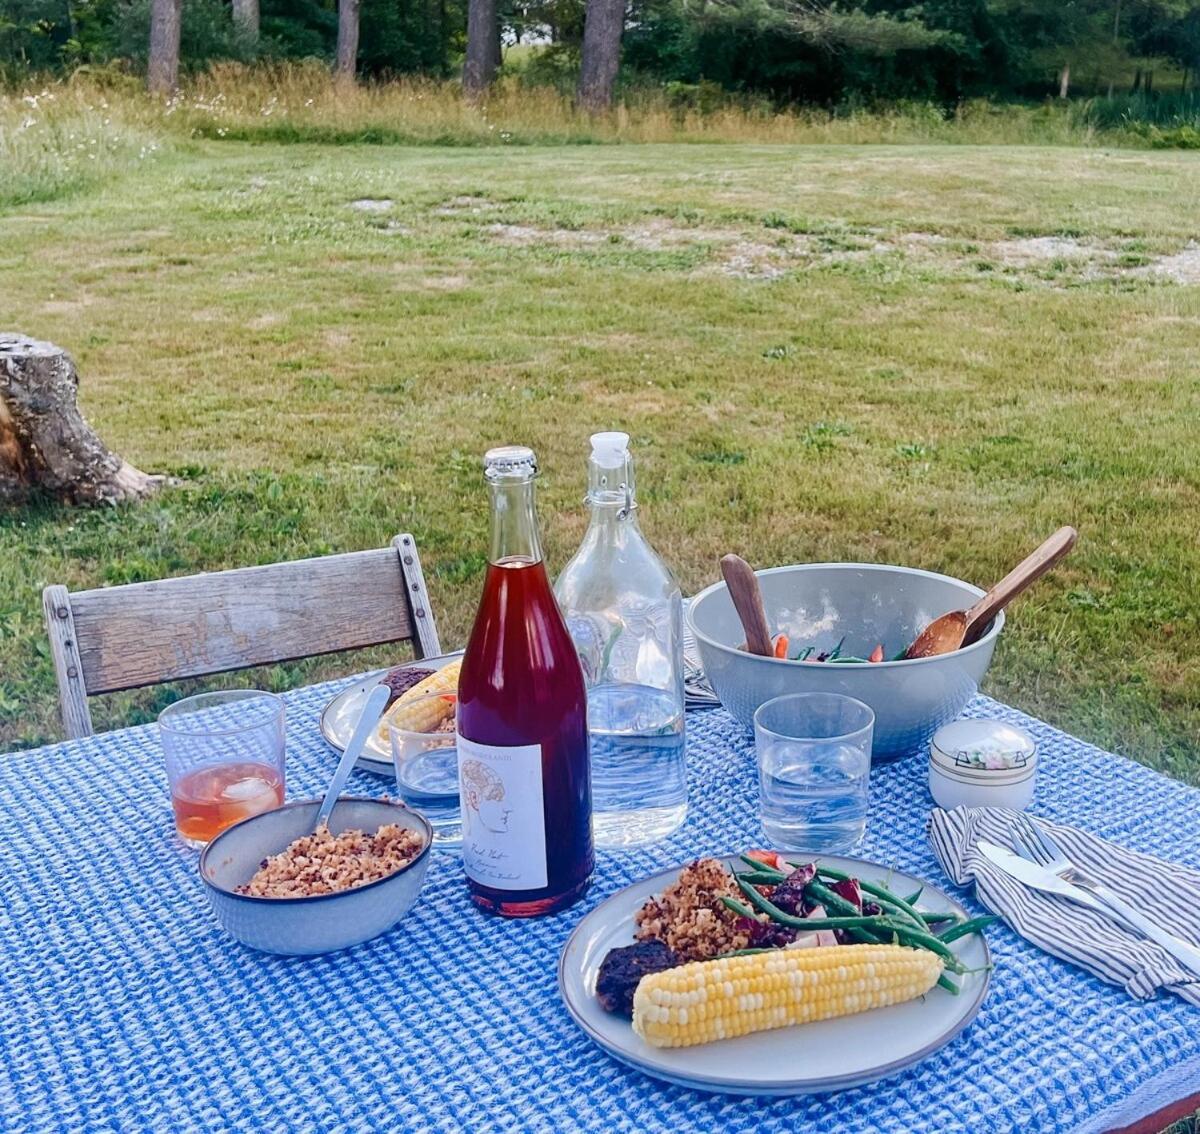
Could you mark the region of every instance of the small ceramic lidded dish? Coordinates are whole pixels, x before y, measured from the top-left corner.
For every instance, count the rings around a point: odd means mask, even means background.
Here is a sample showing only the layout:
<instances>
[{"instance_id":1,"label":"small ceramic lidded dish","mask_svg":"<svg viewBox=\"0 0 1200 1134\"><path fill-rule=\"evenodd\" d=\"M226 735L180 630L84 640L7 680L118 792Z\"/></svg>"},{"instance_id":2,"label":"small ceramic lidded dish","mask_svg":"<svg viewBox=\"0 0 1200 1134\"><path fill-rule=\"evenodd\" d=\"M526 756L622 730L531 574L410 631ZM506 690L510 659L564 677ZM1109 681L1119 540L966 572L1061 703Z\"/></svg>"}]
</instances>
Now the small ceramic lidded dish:
<instances>
[{"instance_id":1,"label":"small ceramic lidded dish","mask_svg":"<svg viewBox=\"0 0 1200 1134\"><path fill-rule=\"evenodd\" d=\"M939 807L948 809L960 806L996 806L1024 810L1034 798L1038 755L1035 741L1025 730L995 719L963 719L944 725L934 735L931 743L929 773L929 790Z\"/></svg>"}]
</instances>

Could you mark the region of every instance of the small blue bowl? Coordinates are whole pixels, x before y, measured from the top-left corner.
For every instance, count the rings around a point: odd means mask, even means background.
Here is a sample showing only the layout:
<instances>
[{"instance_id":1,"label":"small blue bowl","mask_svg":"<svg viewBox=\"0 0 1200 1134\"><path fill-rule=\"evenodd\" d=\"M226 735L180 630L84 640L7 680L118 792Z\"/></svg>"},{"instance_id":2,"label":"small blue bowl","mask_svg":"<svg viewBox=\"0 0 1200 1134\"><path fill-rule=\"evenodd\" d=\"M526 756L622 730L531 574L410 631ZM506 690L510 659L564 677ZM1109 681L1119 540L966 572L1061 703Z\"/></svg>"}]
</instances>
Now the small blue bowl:
<instances>
[{"instance_id":1,"label":"small blue bowl","mask_svg":"<svg viewBox=\"0 0 1200 1134\"><path fill-rule=\"evenodd\" d=\"M412 862L384 878L338 893L295 898L270 898L240 894L235 890L249 881L266 857L280 853L293 841L311 831L322 800L298 801L247 819L225 830L208 844L200 855L199 869L210 904L223 928L242 944L266 952L290 955L312 955L332 952L371 940L394 927L417 900L429 862L433 831L423 817L398 803L377 799L341 797L334 808L329 825L334 835L355 828L372 833L389 822L419 832L425 846Z\"/></svg>"}]
</instances>

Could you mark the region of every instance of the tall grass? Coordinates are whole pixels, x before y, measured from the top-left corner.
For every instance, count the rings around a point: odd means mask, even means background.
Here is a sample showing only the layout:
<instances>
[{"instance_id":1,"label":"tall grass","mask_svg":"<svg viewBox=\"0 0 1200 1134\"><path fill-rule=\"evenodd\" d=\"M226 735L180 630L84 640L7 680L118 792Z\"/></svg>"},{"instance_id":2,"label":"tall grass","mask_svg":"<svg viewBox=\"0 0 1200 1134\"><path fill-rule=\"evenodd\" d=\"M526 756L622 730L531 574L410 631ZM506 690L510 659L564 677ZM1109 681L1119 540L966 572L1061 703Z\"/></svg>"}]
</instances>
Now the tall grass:
<instances>
[{"instance_id":1,"label":"tall grass","mask_svg":"<svg viewBox=\"0 0 1200 1134\"><path fill-rule=\"evenodd\" d=\"M148 97L132 76L81 71L70 78L0 95L0 206L50 199L81 188L193 138L278 142L475 145L690 142L777 144L978 144L1200 146L1200 112L1194 103L1173 107L1156 119L1129 99L1066 104L1012 105L970 100L950 112L930 103L779 109L762 99L676 85L630 89L612 114L594 116L580 111L563 91L507 76L478 104L464 98L458 83L411 77L385 83L337 84L322 63L220 64L190 79L180 92L166 101Z\"/></svg>"},{"instance_id":2,"label":"tall grass","mask_svg":"<svg viewBox=\"0 0 1200 1134\"><path fill-rule=\"evenodd\" d=\"M1191 91L1179 93L1148 96L1140 93L1114 97L1092 99L1077 108L1075 117L1101 131L1125 131L1145 139L1152 147L1200 149L1200 96Z\"/></svg>"},{"instance_id":3,"label":"tall grass","mask_svg":"<svg viewBox=\"0 0 1200 1134\"><path fill-rule=\"evenodd\" d=\"M1028 107L968 102L950 114L930 103L908 102L878 107L776 108L766 99L712 93L678 85L629 89L613 114L596 116L578 110L569 95L553 87L526 84L513 75L496 84L484 100L476 104L464 99L457 83L409 77L382 84L338 85L321 66L292 64L252 67L222 64L197 77L167 111L193 135L250 140L337 142L386 142L465 145L552 143L609 143L700 142L773 144L966 143L1086 144L1094 140L1095 128L1054 106Z\"/></svg>"},{"instance_id":4,"label":"tall grass","mask_svg":"<svg viewBox=\"0 0 1200 1134\"><path fill-rule=\"evenodd\" d=\"M166 131L147 114L140 95L132 98L91 82L50 84L11 94L0 93L0 206L48 200L88 186L155 156L170 142Z\"/></svg>"}]
</instances>

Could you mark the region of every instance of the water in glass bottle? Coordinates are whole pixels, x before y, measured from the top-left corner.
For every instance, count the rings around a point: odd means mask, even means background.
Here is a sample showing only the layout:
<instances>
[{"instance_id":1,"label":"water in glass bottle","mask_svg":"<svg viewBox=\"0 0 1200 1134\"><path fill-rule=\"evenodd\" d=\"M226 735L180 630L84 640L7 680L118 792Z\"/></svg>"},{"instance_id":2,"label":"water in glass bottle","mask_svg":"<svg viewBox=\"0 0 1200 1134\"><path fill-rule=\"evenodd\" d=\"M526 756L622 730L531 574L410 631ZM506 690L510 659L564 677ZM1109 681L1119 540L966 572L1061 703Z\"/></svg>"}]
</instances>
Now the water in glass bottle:
<instances>
[{"instance_id":1,"label":"water in glass bottle","mask_svg":"<svg viewBox=\"0 0 1200 1134\"><path fill-rule=\"evenodd\" d=\"M682 824L687 812L682 655L682 609L680 588L667 567L646 541L638 523L628 434L612 432L594 434L588 467L590 523L579 550L560 575L555 590L580 658L587 686L587 712L590 740L595 845L608 848L646 845L666 837Z\"/></svg>"}]
</instances>

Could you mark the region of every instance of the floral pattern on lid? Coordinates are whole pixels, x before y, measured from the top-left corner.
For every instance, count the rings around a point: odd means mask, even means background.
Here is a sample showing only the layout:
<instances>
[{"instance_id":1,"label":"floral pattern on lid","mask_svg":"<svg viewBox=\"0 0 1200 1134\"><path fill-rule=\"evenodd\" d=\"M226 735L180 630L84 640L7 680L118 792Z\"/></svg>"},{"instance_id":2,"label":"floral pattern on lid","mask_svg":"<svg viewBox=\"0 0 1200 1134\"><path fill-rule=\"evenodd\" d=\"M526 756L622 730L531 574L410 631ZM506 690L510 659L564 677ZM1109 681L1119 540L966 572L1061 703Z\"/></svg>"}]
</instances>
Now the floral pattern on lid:
<instances>
[{"instance_id":1,"label":"floral pattern on lid","mask_svg":"<svg viewBox=\"0 0 1200 1134\"><path fill-rule=\"evenodd\" d=\"M976 772L1000 772L1027 768L1036 761L1036 745L1031 736L1022 729L996 719L964 719L945 725L934 735L931 746L931 756L938 765Z\"/></svg>"}]
</instances>

